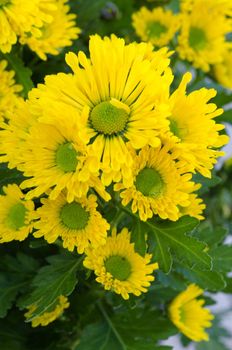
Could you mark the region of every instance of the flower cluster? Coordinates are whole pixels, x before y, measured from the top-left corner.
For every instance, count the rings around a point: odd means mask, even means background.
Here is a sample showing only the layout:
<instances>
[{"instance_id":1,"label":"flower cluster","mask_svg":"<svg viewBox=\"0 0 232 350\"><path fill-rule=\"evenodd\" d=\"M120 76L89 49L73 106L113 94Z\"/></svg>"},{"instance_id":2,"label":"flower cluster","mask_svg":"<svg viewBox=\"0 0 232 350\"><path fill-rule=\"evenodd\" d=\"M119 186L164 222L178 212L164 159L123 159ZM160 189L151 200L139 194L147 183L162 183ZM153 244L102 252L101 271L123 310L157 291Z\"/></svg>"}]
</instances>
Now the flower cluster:
<instances>
[{"instance_id":1,"label":"flower cluster","mask_svg":"<svg viewBox=\"0 0 232 350\"><path fill-rule=\"evenodd\" d=\"M231 65L231 44L227 39L227 34L231 33L232 25L232 4L230 0L210 0L206 1L202 0L181 0L180 5L180 12L176 14L169 10L165 10L163 7L155 8L151 11L144 7L132 15L133 25L137 34L142 40L151 42L157 46L167 45L172 40L181 59L186 60L192 63L194 67L199 68L206 72L212 68L216 77L222 85L232 88L232 81L230 69ZM174 37L178 31L178 37Z\"/></svg>"},{"instance_id":2,"label":"flower cluster","mask_svg":"<svg viewBox=\"0 0 232 350\"><path fill-rule=\"evenodd\" d=\"M69 14L70 7L66 4L68 0L0 0L0 26L1 30L0 45L0 50L4 53L10 52L14 44L18 41L22 44L27 44L32 51L36 52L40 58L46 60L47 54L57 55L63 47L70 46L73 40L77 38L80 31L80 29L76 27L75 20L76 16L73 14Z\"/></svg>"},{"instance_id":3,"label":"flower cluster","mask_svg":"<svg viewBox=\"0 0 232 350\"><path fill-rule=\"evenodd\" d=\"M158 262L153 262L151 254L140 255L136 250L129 231L125 227L119 232L104 218L104 203L113 197L115 205L137 214L142 221L146 221L154 216L175 221L186 214L202 220L205 206L197 193L200 185L194 181L193 175L197 173L209 178L217 157L223 153L216 149L227 143L227 136L220 134L223 126L216 123L215 118L223 112L209 100L216 95L214 90L204 88L187 94L186 89L192 74L186 73L175 91L171 93L171 84L174 78L169 63L170 52L165 48L155 52L151 43L133 43L126 45L124 40L114 36L102 38L95 34L90 39L90 59L83 52L67 54L66 61L73 72L47 76L45 82L30 92L28 100L18 102L13 117L1 123L0 162L8 162L9 168L16 168L23 173L24 179L19 186L10 185L4 189L5 194L0 197L1 242L24 239L33 231L34 237L43 237L49 244L59 239L64 248L85 255L84 266L94 271L98 282L107 290L112 290L127 300L131 293L137 296L146 291L154 279L153 273L158 267ZM48 321L39 318L35 325ZM33 311L36 306L32 304L29 314ZM60 314L58 305L54 312ZM53 318L53 310L47 316ZM37 210L32 204L35 199Z\"/></svg>"}]
</instances>

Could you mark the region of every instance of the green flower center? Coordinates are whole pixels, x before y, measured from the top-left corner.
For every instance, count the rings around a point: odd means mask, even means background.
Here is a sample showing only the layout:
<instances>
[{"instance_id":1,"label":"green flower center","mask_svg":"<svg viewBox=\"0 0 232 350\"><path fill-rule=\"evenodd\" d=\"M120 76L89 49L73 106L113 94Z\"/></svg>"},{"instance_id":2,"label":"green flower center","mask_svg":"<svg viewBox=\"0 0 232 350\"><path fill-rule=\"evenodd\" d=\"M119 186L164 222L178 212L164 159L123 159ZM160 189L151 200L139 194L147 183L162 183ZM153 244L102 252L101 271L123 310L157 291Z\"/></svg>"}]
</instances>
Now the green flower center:
<instances>
[{"instance_id":1,"label":"green flower center","mask_svg":"<svg viewBox=\"0 0 232 350\"><path fill-rule=\"evenodd\" d=\"M152 22L148 24L147 29L147 35L151 38L157 38L161 36L161 34L165 33L167 31L167 27L163 25L159 22Z\"/></svg>"},{"instance_id":2,"label":"green flower center","mask_svg":"<svg viewBox=\"0 0 232 350\"><path fill-rule=\"evenodd\" d=\"M105 267L107 272L108 272L116 279L123 281L127 280L130 275L131 275L131 271L132 271L130 262L125 258L117 255L113 255L115 256L110 256L105 262Z\"/></svg>"},{"instance_id":3,"label":"green flower center","mask_svg":"<svg viewBox=\"0 0 232 350\"><path fill-rule=\"evenodd\" d=\"M92 111L90 117L91 122L93 127L97 132L102 133L106 135L110 135L118 133L124 131L125 128L129 117L128 113L123 109L121 109L115 106L109 102L101 102L101 103L95 106Z\"/></svg>"},{"instance_id":4,"label":"green flower center","mask_svg":"<svg viewBox=\"0 0 232 350\"><path fill-rule=\"evenodd\" d=\"M176 137L181 138L180 135L180 131L178 125L178 123L173 119L169 119L170 125L169 123L169 128L170 130Z\"/></svg>"},{"instance_id":5,"label":"green flower center","mask_svg":"<svg viewBox=\"0 0 232 350\"><path fill-rule=\"evenodd\" d=\"M158 172L155 169L146 167L139 172L136 178L135 185L136 189L141 192L144 196L150 196L155 197L162 193L163 187L164 187L164 183L162 178Z\"/></svg>"},{"instance_id":6,"label":"green flower center","mask_svg":"<svg viewBox=\"0 0 232 350\"><path fill-rule=\"evenodd\" d=\"M62 171L67 172L72 172L76 170L76 165L77 167L78 161L77 156L78 154L70 142L69 142L59 145L59 146L56 152L56 163L57 165Z\"/></svg>"},{"instance_id":7,"label":"green flower center","mask_svg":"<svg viewBox=\"0 0 232 350\"><path fill-rule=\"evenodd\" d=\"M82 204L75 202L71 202L73 203L68 203L63 206L60 213L60 217L63 224L69 229L75 230L79 230L83 229L87 226L89 219L89 212L84 209L81 205Z\"/></svg>"},{"instance_id":8,"label":"green flower center","mask_svg":"<svg viewBox=\"0 0 232 350\"><path fill-rule=\"evenodd\" d=\"M14 230L18 230L24 226L25 226L25 218L27 210L23 203L17 203L11 207L7 215L6 221L8 226L12 229Z\"/></svg>"},{"instance_id":9,"label":"green flower center","mask_svg":"<svg viewBox=\"0 0 232 350\"><path fill-rule=\"evenodd\" d=\"M189 45L195 50L201 50L205 48L207 44L207 38L205 32L200 28L196 27L192 27L190 28L189 37Z\"/></svg>"}]
</instances>

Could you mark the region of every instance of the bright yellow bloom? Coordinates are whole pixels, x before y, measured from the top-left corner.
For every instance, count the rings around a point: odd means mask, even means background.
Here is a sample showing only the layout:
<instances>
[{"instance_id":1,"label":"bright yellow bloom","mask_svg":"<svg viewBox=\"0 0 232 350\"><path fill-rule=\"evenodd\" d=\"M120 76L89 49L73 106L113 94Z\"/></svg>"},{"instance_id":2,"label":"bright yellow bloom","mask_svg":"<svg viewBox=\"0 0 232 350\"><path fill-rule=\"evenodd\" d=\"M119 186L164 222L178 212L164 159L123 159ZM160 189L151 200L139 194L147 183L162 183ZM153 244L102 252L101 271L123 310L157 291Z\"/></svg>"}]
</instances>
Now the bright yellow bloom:
<instances>
[{"instance_id":1,"label":"bright yellow bloom","mask_svg":"<svg viewBox=\"0 0 232 350\"><path fill-rule=\"evenodd\" d=\"M33 234L36 238L44 236L45 240L49 243L53 243L59 237L62 239L64 248L66 248L72 252L76 246L79 254L83 253L90 243L93 247L97 247L105 242L109 225L107 222L96 209L97 207L97 198L95 195L91 195L87 198L76 199L70 203L66 201L66 195L62 194L55 200L43 199L41 201L43 205L37 209L36 218L40 220L35 223L35 228L39 230Z\"/></svg>"},{"instance_id":2,"label":"bright yellow bloom","mask_svg":"<svg viewBox=\"0 0 232 350\"><path fill-rule=\"evenodd\" d=\"M15 107L16 102L19 98L19 93L22 89L22 86L19 85L15 83L15 79L14 78L15 72L13 71L6 71L7 63L4 59L4 61L0 61L0 115L0 121L4 119L9 117L9 113L13 111Z\"/></svg>"},{"instance_id":3,"label":"bright yellow bloom","mask_svg":"<svg viewBox=\"0 0 232 350\"><path fill-rule=\"evenodd\" d=\"M168 118L170 122L168 135L172 141L176 144L175 149L179 158L186 161L191 168L192 171L197 171L206 177L211 177L211 170L216 162L217 158L222 155L222 152L215 150L228 142L228 137L225 135L220 135L219 132L225 128L222 124L216 124L214 118L222 114L224 110L218 109L216 105L212 103L207 102L216 95L216 91L213 89L209 89L203 88L186 95L186 85L191 79L191 74L187 72L184 76L180 85L171 96L169 102L170 102L171 116Z\"/></svg>"},{"instance_id":4,"label":"bright yellow bloom","mask_svg":"<svg viewBox=\"0 0 232 350\"><path fill-rule=\"evenodd\" d=\"M22 146L28 136L28 131L35 121L34 117L29 111L28 104L22 99L17 99L14 110L7 113L8 120L4 122L0 123L0 162L8 162L8 167L11 168L20 167L21 162L24 162L24 154L22 151Z\"/></svg>"},{"instance_id":5,"label":"bright yellow bloom","mask_svg":"<svg viewBox=\"0 0 232 350\"><path fill-rule=\"evenodd\" d=\"M40 35L40 28L46 23L50 23L52 20L52 13L56 8L56 0L0 0L0 34L1 32L0 41L0 50L5 53L11 51L12 45L16 44L18 36L19 36L26 32L28 33Z\"/></svg>"},{"instance_id":6,"label":"bright yellow bloom","mask_svg":"<svg viewBox=\"0 0 232 350\"><path fill-rule=\"evenodd\" d=\"M24 195L16 184L11 185L2 188L5 194L0 196L0 243L9 242L13 240L17 240L22 241L27 238L27 237L33 228L34 202L25 200Z\"/></svg>"},{"instance_id":7,"label":"bright yellow bloom","mask_svg":"<svg viewBox=\"0 0 232 350\"><path fill-rule=\"evenodd\" d=\"M85 267L94 271L97 277L96 281L104 285L105 290L111 290L118 294L121 294L124 299L129 299L129 294L131 293L137 296L141 295L142 292L147 292L147 289L155 278L152 274L154 270L158 269L158 264L156 263L150 264L151 259L151 255L147 254L143 257L134 251L134 243L130 243L130 234L125 227L119 234L116 234L116 230L113 230L112 235L107 238L106 244L97 248L89 247L86 251L87 256L83 263Z\"/></svg>"},{"instance_id":8,"label":"bright yellow bloom","mask_svg":"<svg viewBox=\"0 0 232 350\"><path fill-rule=\"evenodd\" d=\"M56 121L56 126L37 122L30 128L25 142L21 144L21 150L19 150L23 155L22 163L18 165L18 169L24 172L24 176L30 177L21 184L21 188L34 188L25 196L28 198L38 197L50 189L49 197L54 200L65 188L67 191L67 199L70 203L76 197L85 196L91 186L107 201L110 197L103 185L98 177L99 171L99 165L97 160L87 147L80 136L81 127L77 120L73 119L69 112L65 114L65 111L62 116L69 115L69 123L63 123L63 119ZM53 110L57 113L60 112Z\"/></svg>"},{"instance_id":9,"label":"bright yellow bloom","mask_svg":"<svg viewBox=\"0 0 232 350\"><path fill-rule=\"evenodd\" d=\"M69 13L70 7L66 4L67 0L59 0L56 2L57 8L53 13L53 19L51 23L46 23L41 29L41 36L34 36L29 33L25 33L21 39L20 42L29 46L32 51L36 52L41 59L46 60L47 58L47 54L55 55L59 54L62 48L72 45L72 41L78 38L78 34L80 33L80 29L76 25L75 20L76 16Z\"/></svg>"},{"instance_id":10,"label":"bright yellow bloom","mask_svg":"<svg viewBox=\"0 0 232 350\"><path fill-rule=\"evenodd\" d=\"M232 89L232 48L230 47L224 54L222 62L215 65L214 65L213 69L214 75L218 82L225 87L229 89Z\"/></svg>"},{"instance_id":11,"label":"bright yellow bloom","mask_svg":"<svg viewBox=\"0 0 232 350\"><path fill-rule=\"evenodd\" d=\"M226 39L225 40L226 34L230 32L232 28L231 24L231 19L226 16L229 13L228 6L225 6L228 0L223 1L213 0L192 0L188 1L183 1L182 8L182 22L181 31L178 38L178 45L177 49L182 59L186 59L191 62L196 68L200 68L205 71L209 71L210 65L222 62L224 53L227 46Z\"/></svg>"},{"instance_id":12,"label":"bright yellow bloom","mask_svg":"<svg viewBox=\"0 0 232 350\"><path fill-rule=\"evenodd\" d=\"M214 317L208 309L203 308L204 300L202 299L196 300L197 297L203 294L203 290L194 284L190 284L187 289L179 294L171 303L169 307L169 316L171 320L175 325L183 334L189 338L194 341L208 341L210 336L205 332L205 328L211 327L212 323L210 322Z\"/></svg>"},{"instance_id":13,"label":"bright yellow bloom","mask_svg":"<svg viewBox=\"0 0 232 350\"><path fill-rule=\"evenodd\" d=\"M46 326L58 318L63 314L64 310L68 308L70 304L68 301L68 298L62 295L57 299L57 300L55 305L52 306L52 310L51 310L40 315L36 317L32 320L32 327L42 326ZM26 319L29 319L34 311L36 310L36 305L31 305L28 309L28 310L25 314Z\"/></svg>"},{"instance_id":14,"label":"bright yellow bloom","mask_svg":"<svg viewBox=\"0 0 232 350\"><path fill-rule=\"evenodd\" d=\"M154 61L157 56L152 54L152 46L144 43L139 44L135 43L125 45L125 41L114 36L102 39L97 35L90 37L90 59L81 51L77 56L70 52L66 57L66 61L73 70L73 74L60 74L46 77L44 85L40 85L30 93L30 100L32 105L39 110L43 121L55 124L57 116L52 120L50 113L53 107L59 110L59 116L65 111L71 114L76 113L77 123L84 124L81 128L81 135L90 139L90 150L102 163L103 174L102 179L105 185L109 185L112 180L119 181L123 173L126 182L131 181L131 173L132 157L127 148L128 139L134 148L138 149L147 144L157 147L160 143L159 134L161 130L167 130L167 121L164 117L168 115L167 106L164 102L164 96L170 84L172 77L170 70L160 73L160 69L154 69ZM159 67L165 67L167 60L167 56L164 64L160 63ZM64 119L68 126L70 122L68 117Z\"/></svg>"},{"instance_id":15,"label":"bright yellow bloom","mask_svg":"<svg viewBox=\"0 0 232 350\"><path fill-rule=\"evenodd\" d=\"M190 204L189 192L193 191L194 183L190 181L192 176L189 172L188 167L184 166L182 162L177 162L175 158L170 152L171 148L169 143L165 142L163 146L152 148L146 147L142 149L138 155L134 154L133 175L133 186L127 187L120 183L115 185L114 188L116 191L121 190L120 196L124 207L131 202L131 208L133 213L138 212L141 220L145 221L154 215L158 215L163 219L169 219L175 221L182 215L181 207L188 207Z\"/></svg>"},{"instance_id":16,"label":"bright yellow bloom","mask_svg":"<svg viewBox=\"0 0 232 350\"><path fill-rule=\"evenodd\" d=\"M138 36L144 41L149 41L156 46L160 47L168 44L172 39L179 28L180 24L180 19L178 15L173 14L173 12L169 10L166 10L161 7L155 8L151 11L145 7L142 7L139 11L133 14L132 19L133 20L132 24L135 29Z\"/></svg>"}]
</instances>

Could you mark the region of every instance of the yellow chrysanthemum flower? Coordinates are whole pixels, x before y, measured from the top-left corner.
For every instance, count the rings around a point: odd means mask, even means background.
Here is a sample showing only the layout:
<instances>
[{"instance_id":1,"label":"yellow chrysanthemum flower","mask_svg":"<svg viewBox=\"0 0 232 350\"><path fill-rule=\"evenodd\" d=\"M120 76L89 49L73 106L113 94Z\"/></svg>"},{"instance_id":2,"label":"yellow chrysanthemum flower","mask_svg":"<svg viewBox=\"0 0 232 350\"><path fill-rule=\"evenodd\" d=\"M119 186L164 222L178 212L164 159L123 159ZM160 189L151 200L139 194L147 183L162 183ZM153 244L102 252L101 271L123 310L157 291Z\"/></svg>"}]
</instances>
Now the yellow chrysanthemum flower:
<instances>
[{"instance_id":1,"label":"yellow chrysanthemum flower","mask_svg":"<svg viewBox=\"0 0 232 350\"><path fill-rule=\"evenodd\" d=\"M176 144L175 149L178 158L185 160L192 169L190 170L199 172L206 177L211 177L211 170L216 162L216 159L223 154L222 152L215 150L228 142L228 137L225 135L220 135L219 132L224 129L224 125L220 124L216 124L214 118L222 114L224 110L218 109L216 105L212 103L207 102L216 95L216 91L213 89L209 89L203 88L186 95L186 86L191 79L191 74L187 72L184 76L180 85L171 96L169 100L171 112L171 116L168 118L170 122L168 135L172 141Z\"/></svg>"},{"instance_id":2,"label":"yellow chrysanthemum flower","mask_svg":"<svg viewBox=\"0 0 232 350\"><path fill-rule=\"evenodd\" d=\"M35 223L35 228L39 230L33 234L36 238L44 236L45 240L49 243L53 243L59 236L63 242L63 246L71 251L76 247L79 254L83 253L90 243L93 247L97 247L105 242L109 225L107 222L96 209L97 207L97 198L94 194L87 197L75 199L72 203L67 202L66 196L62 193L56 200L42 199L42 207L38 208L37 211L36 218L40 220Z\"/></svg>"},{"instance_id":3,"label":"yellow chrysanthemum flower","mask_svg":"<svg viewBox=\"0 0 232 350\"><path fill-rule=\"evenodd\" d=\"M116 234L116 230L113 230L112 235L107 238L106 244L97 248L89 247L86 251L87 256L83 263L85 267L94 271L97 277L96 281L104 285L105 290L111 290L118 294L121 294L124 299L129 299L129 294L131 293L137 296L141 295L142 292L146 292L154 278L152 274L154 270L158 269L158 263L150 264L151 259L151 255L147 254L143 257L134 251L134 243L130 243L130 234L125 227L119 234Z\"/></svg>"},{"instance_id":4,"label":"yellow chrysanthemum flower","mask_svg":"<svg viewBox=\"0 0 232 350\"><path fill-rule=\"evenodd\" d=\"M131 202L131 208L133 213L138 212L141 220L145 221L154 215L158 215L163 219L169 219L175 221L182 215L181 210L182 207L188 207L190 204L189 192L193 190L194 183L190 181L192 176L189 172L189 168L185 166L182 162L177 162L175 158L170 151L170 144L167 142L162 146L155 148L146 147L142 149L138 155L134 154L133 175L133 184L129 187L124 186L123 183L115 184L114 189L117 191L121 190L120 196L122 199L122 204L125 206Z\"/></svg>"},{"instance_id":5,"label":"yellow chrysanthemum flower","mask_svg":"<svg viewBox=\"0 0 232 350\"><path fill-rule=\"evenodd\" d=\"M22 99L17 99L14 110L7 113L9 120L0 123L0 162L7 162L10 169L19 166L24 160L24 154L22 151L22 146L28 136L28 130L33 124L36 120L33 115L29 111L28 104Z\"/></svg>"},{"instance_id":6,"label":"yellow chrysanthemum flower","mask_svg":"<svg viewBox=\"0 0 232 350\"><path fill-rule=\"evenodd\" d=\"M40 35L40 28L46 23L50 23L52 20L52 13L56 8L56 0L0 0L0 34L1 32L0 41L0 50L5 53L11 51L11 47L17 42L17 38L25 32Z\"/></svg>"},{"instance_id":7,"label":"yellow chrysanthemum flower","mask_svg":"<svg viewBox=\"0 0 232 350\"><path fill-rule=\"evenodd\" d=\"M232 26L231 19L226 16L228 6L224 8L224 4L228 1L208 0L210 1L200 0L191 0L189 1L184 1L182 5L182 21L181 30L178 39L179 44L177 48L181 58L193 62L193 64L196 68L200 68L205 71L209 71L210 65L222 62L225 50L227 46L225 38L227 33L231 32Z\"/></svg>"},{"instance_id":8,"label":"yellow chrysanthemum flower","mask_svg":"<svg viewBox=\"0 0 232 350\"><path fill-rule=\"evenodd\" d=\"M46 312L39 316L35 317L32 321L32 327L42 326L46 326L61 316L65 309L69 308L70 303L68 302L68 298L62 295L57 299L57 300L56 304L52 306L53 309L47 312ZM34 311L36 310L36 305L31 305L28 309L28 310L25 314L26 319L29 319Z\"/></svg>"},{"instance_id":9,"label":"yellow chrysanthemum flower","mask_svg":"<svg viewBox=\"0 0 232 350\"><path fill-rule=\"evenodd\" d=\"M7 71L6 69L7 65L7 61L3 60L4 61L0 61L0 83L1 81L0 88L0 121L4 119L9 117L9 113L13 111L17 100L19 99L19 93L22 89L22 86L19 85L15 83L14 77L15 73L14 71Z\"/></svg>"},{"instance_id":10,"label":"yellow chrysanthemum flower","mask_svg":"<svg viewBox=\"0 0 232 350\"><path fill-rule=\"evenodd\" d=\"M0 196L0 243L9 242L13 240L17 240L21 241L27 238L27 237L33 228L34 204L32 201L25 200L25 196L24 195L16 184L11 185L2 188L5 194Z\"/></svg>"},{"instance_id":11,"label":"yellow chrysanthemum flower","mask_svg":"<svg viewBox=\"0 0 232 350\"><path fill-rule=\"evenodd\" d=\"M72 45L72 41L78 38L78 34L80 33L80 29L76 25L75 21L76 15L69 13L70 7L66 4L68 0L59 0L56 2L57 8L53 14L53 18L52 22L44 25L41 29L41 36L34 36L29 33L25 33L19 41L23 44L27 44L32 51L36 52L39 57L43 60L47 60L47 54L55 55L59 54L62 48Z\"/></svg>"},{"instance_id":12,"label":"yellow chrysanthemum flower","mask_svg":"<svg viewBox=\"0 0 232 350\"><path fill-rule=\"evenodd\" d=\"M209 310L202 307L205 302L203 299L195 299L199 296L203 294L203 290L194 284L190 284L187 289L179 294L171 303L169 307L169 316L171 320L180 331L186 336L192 340L197 342L202 340L208 341L210 336L205 332L205 328L211 327L212 323L210 322L214 317Z\"/></svg>"},{"instance_id":13,"label":"yellow chrysanthemum flower","mask_svg":"<svg viewBox=\"0 0 232 350\"><path fill-rule=\"evenodd\" d=\"M137 150L147 144L157 147L160 143L159 134L160 130L166 130L167 122L164 117L168 115L167 106L164 102L164 96L172 80L172 75L169 69L161 74L159 69L154 69L153 56L150 45L143 43L139 44L135 43L125 45L125 41L114 36L102 39L97 35L90 38L90 59L81 51L77 56L73 53L69 53L65 59L74 72L73 74L60 74L46 77L44 85L40 85L30 93L30 100L34 108L40 108L40 113L44 121L51 121L50 110L56 106L61 116L65 110L72 114L79 112L80 118L83 124L82 133L90 138L90 150L102 163L103 174L102 179L105 185L110 184L112 180L119 181L123 172L125 181L130 181L131 173L132 157L126 146L128 139ZM69 118L65 118L66 123L69 124Z\"/></svg>"},{"instance_id":14,"label":"yellow chrysanthemum flower","mask_svg":"<svg viewBox=\"0 0 232 350\"><path fill-rule=\"evenodd\" d=\"M56 121L56 126L37 122L30 128L25 142L21 144L20 152L23 153L23 160L17 166L19 170L23 171L24 175L29 178L22 182L21 188L33 188L26 195L27 198L38 197L50 189L49 197L54 200L65 188L67 191L67 199L70 203L76 197L80 197L86 195L91 186L106 200L110 198L98 176L99 172L99 165L97 159L88 149L80 136L81 126L76 119L71 120L71 115L69 115L69 123L63 123L63 119Z\"/></svg>"},{"instance_id":15,"label":"yellow chrysanthemum flower","mask_svg":"<svg viewBox=\"0 0 232 350\"><path fill-rule=\"evenodd\" d=\"M213 71L214 75L216 79L220 84L229 89L232 89L232 48L230 45L230 49L229 49L224 53L223 60L222 62L215 65L214 64Z\"/></svg>"},{"instance_id":16,"label":"yellow chrysanthemum flower","mask_svg":"<svg viewBox=\"0 0 232 350\"><path fill-rule=\"evenodd\" d=\"M136 31L136 34L144 41L149 41L156 46L160 46L159 47L167 45L172 39L179 28L180 24L179 16L174 14L171 10L166 10L161 7L155 8L151 11L145 7L142 7L139 11L133 14L132 19L133 20L132 24Z\"/></svg>"}]
</instances>

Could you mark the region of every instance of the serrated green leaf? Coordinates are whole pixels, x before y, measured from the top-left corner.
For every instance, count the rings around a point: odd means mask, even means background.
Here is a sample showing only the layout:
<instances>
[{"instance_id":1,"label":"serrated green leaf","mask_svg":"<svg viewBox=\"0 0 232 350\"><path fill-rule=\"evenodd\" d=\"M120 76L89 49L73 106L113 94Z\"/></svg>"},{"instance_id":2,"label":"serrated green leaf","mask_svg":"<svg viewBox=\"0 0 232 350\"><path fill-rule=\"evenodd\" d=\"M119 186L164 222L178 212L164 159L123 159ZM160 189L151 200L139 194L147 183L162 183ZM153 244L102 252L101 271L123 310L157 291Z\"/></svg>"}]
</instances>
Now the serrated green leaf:
<instances>
[{"instance_id":1,"label":"serrated green leaf","mask_svg":"<svg viewBox=\"0 0 232 350\"><path fill-rule=\"evenodd\" d=\"M165 241L167 249L170 247L172 253L176 256L178 260L186 263L189 267L193 267L193 266L207 270L210 270L212 266L211 257L204 251L206 247L205 243L198 240L193 237L185 235L187 234L185 233L190 231L198 224L198 220L190 217L185 216L176 222L169 222L155 223L150 220L145 223L153 230L154 234L155 233L161 237L162 241Z\"/></svg>"},{"instance_id":2,"label":"serrated green leaf","mask_svg":"<svg viewBox=\"0 0 232 350\"><path fill-rule=\"evenodd\" d=\"M21 299L19 305L24 308L34 304L36 306L36 310L32 314L30 319L28 319L28 322L50 309L54 304L59 296L62 295L67 296L71 294L74 289L77 282L76 272L78 267L82 260L82 258L77 258L70 255L59 255L48 258L49 265L41 268L38 273L35 277L33 281L33 285L34 289L29 295Z\"/></svg>"},{"instance_id":3,"label":"serrated green leaf","mask_svg":"<svg viewBox=\"0 0 232 350\"><path fill-rule=\"evenodd\" d=\"M213 259L213 267L216 271L225 272L231 272L232 270L232 246L225 245L221 245L223 246L216 247L210 250L209 253Z\"/></svg>"},{"instance_id":4,"label":"serrated green leaf","mask_svg":"<svg viewBox=\"0 0 232 350\"><path fill-rule=\"evenodd\" d=\"M155 241L156 239L156 244L152 253L153 253L153 259L159 263L159 267L164 273L168 274L170 271L172 266L173 260L172 256L170 252L170 247L167 247L167 245L166 241L162 236L155 232L154 231Z\"/></svg>"},{"instance_id":5,"label":"serrated green leaf","mask_svg":"<svg viewBox=\"0 0 232 350\"><path fill-rule=\"evenodd\" d=\"M15 78L17 83L23 86L23 97L27 97L28 96L28 92L34 87L33 83L31 79L32 72L29 68L25 67L24 63L20 57L15 53L17 52L12 51L11 53L7 54L1 54L2 58L7 60L9 64L9 68L10 68L15 71Z\"/></svg>"},{"instance_id":6,"label":"serrated green leaf","mask_svg":"<svg viewBox=\"0 0 232 350\"><path fill-rule=\"evenodd\" d=\"M102 321L92 325L87 326L82 335L80 342L74 350L97 350L95 349L104 350L150 350L163 349L161 346L157 346L155 342L159 339L167 338L167 337L176 333L176 330L167 318L162 317L157 311L143 310L142 313L137 309L118 314L110 318L101 305L103 317Z\"/></svg>"},{"instance_id":7,"label":"serrated green leaf","mask_svg":"<svg viewBox=\"0 0 232 350\"><path fill-rule=\"evenodd\" d=\"M142 223L138 220L136 220L136 222L132 230L131 235L131 241L134 242L135 251L139 253L142 256L144 256L146 252L147 246L146 248L146 243L145 236L147 232L147 227Z\"/></svg>"},{"instance_id":8,"label":"serrated green leaf","mask_svg":"<svg viewBox=\"0 0 232 350\"><path fill-rule=\"evenodd\" d=\"M195 269L189 270L185 268L180 268L182 269L178 269L185 277L185 278L194 283L195 283L205 290L216 291L222 290L226 287L226 283L224 278L220 273L213 271L204 271L197 269Z\"/></svg>"},{"instance_id":9,"label":"serrated green leaf","mask_svg":"<svg viewBox=\"0 0 232 350\"><path fill-rule=\"evenodd\" d=\"M215 227L211 228L207 223L202 223L204 224L200 225L194 233L194 236L207 243L208 246L211 247L216 245L222 242L227 234L228 233L228 229L223 227Z\"/></svg>"}]
</instances>

